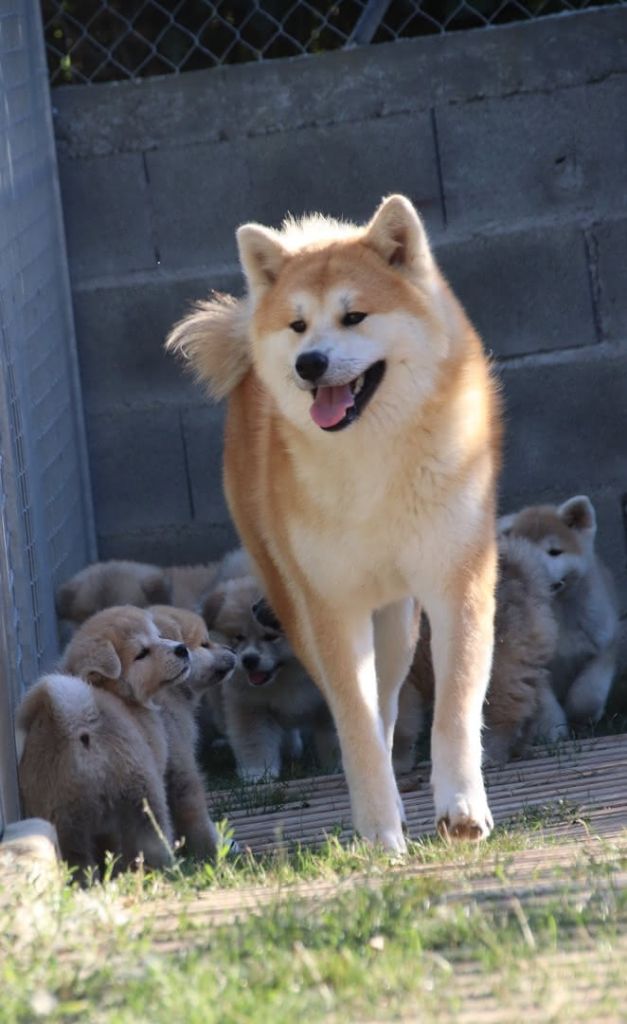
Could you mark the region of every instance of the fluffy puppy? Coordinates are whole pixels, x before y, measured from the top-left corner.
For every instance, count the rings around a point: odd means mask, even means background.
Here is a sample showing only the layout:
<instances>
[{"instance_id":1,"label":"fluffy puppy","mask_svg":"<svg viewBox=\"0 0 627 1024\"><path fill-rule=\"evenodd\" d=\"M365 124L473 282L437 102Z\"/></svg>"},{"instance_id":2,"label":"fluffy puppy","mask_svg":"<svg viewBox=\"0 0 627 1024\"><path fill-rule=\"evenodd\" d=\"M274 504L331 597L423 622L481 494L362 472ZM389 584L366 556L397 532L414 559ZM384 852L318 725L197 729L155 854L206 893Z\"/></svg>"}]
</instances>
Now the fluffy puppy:
<instances>
[{"instance_id":1,"label":"fluffy puppy","mask_svg":"<svg viewBox=\"0 0 627 1024\"><path fill-rule=\"evenodd\" d=\"M567 734L566 717L552 690L549 666L557 647L558 629L552 602L551 581L538 553L527 540L503 536L499 541L499 570L496 594L495 643L490 681L484 705L484 725L483 742L486 761L502 763L523 750L526 744L541 741L553 741ZM423 616L417 651L399 702L400 713L395 736L394 764L398 773L412 768L415 739L422 729L425 704L431 706L434 688L429 624Z\"/></svg>"},{"instance_id":2,"label":"fluffy puppy","mask_svg":"<svg viewBox=\"0 0 627 1024\"><path fill-rule=\"evenodd\" d=\"M558 643L550 665L553 687L573 726L586 726L596 723L603 713L616 669L618 628L618 604L612 577L595 552L597 524L594 507L587 496L579 495L558 506L532 506L499 520L499 529L504 535L521 538L533 545L550 578L553 595L553 609L558 623Z\"/></svg>"},{"instance_id":3,"label":"fluffy puppy","mask_svg":"<svg viewBox=\"0 0 627 1024\"><path fill-rule=\"evenodd\" d=\"M97 874L104 868L105 851L117 854L116 870L130 867L141 852L149 866L160 868L170 863L170 851L158 835L143 809L144 801L148 803L168 838L169 821L162 778L146 736L125 703L109 692L95 688L74 676L53 674L42 678L30 688L17 711L16 722L19 779L25 815L45 818L55 824L63 857L83 880L90 870Z\"/></svg>"},{"instance_id":4,"label":"fluffy puppy","mask_svg":"<svg viewBox=\"0 0 627 1024\"><path fill-rule=\"evenodd\" d=\"M147 607L153 604L171 604L175 606L196 610L202 596L210 587L214 581L221 563L175 566L164 568L155 565L123 560L110 560L89 565L59 587L56 596L56 607L58 618L76 627L99 611L109 607L128 604L140 607Z\"/></svg>"},{"instance_id":5,"label":"fluffy puppy","mask_svg":"<svg viewBox=\"0 0 627 1024\"><path fill-rule=\"evenodd\" d=\"M230 649L210 641L206 625L200 616L188 610L156 605L150 612L162 637L185 644L189 652L191 669L188 678L160 692L155 699L161 708L168 742L168 757L165 780L176 838L184 841L184 853L199 859L206 859L214 855L218 838L215 826L208 813L206 793L195 756L197 738L196 709L206 690L218 683L234 668L236 659Z\"/></svg>"},{"instance_id":6,"label":"fluffy puppy","mask_svg":"<svg viewBox=\"0 0 627 1024\"><path fill-rule=\"evenodd\" d=\"M301 728L312 729L317 757L324 769L336 766L339 754L332 720L323 697L295 658L278 622L264 601L257 580L251 576L242 576L225 581L204 599L202 610L207 625L236 651L237 668L221 687L222 707L214 710L219 724L222 717L224 730L234 752L240 777L251 781L279 777L283 753L296 758L302 753Z\"/></svg>"},{"instance_id":7,"label":"fluffy puppy","mask_svg":"<svg viewBox=\"0 0 627 1024\"><path fill-rule=\"evenodd\" d=\"M151 808L157 821L170 844L172 840L171 820L167 804L164 779L168 760L168 740L161 710L154 699L165 687L186 681L190 671L190 658L186 646L178 640L171 640L161 637L152 616L145 610L129 606L120 606L103 610L90 618L75 633L62 658L62 671L77 676L117 698L142 734L150 750L156 775L161 781L157 805Z\"/></svg>"}]
</instances>

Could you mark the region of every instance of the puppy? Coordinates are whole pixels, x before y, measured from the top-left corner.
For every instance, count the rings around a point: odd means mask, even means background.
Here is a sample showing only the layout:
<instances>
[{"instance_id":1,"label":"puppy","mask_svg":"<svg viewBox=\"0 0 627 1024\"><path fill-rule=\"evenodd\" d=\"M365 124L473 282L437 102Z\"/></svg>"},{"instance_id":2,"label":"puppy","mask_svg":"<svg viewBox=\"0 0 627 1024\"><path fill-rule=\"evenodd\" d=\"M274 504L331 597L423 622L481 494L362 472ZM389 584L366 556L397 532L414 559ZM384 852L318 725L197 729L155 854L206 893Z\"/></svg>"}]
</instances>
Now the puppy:
<instances>
[{"instance_id":1,"label":"puppy","mask_svg":"<svg viewBox=\"0 0 627 1024\"><path fill-rule=\"evenodd\" d=\"M484 747L486 759L493 763L503 763L515 754L523 752L527 744L542 740L553 741L567 734L566 717L551 688L549 665L557 649L558 629L553 607L550 578L535 547L523 538L501 537L499 543L499 572L496 592L495 643L491 677L484 705ZM399 720L395 737L395 769L399 772L409 770L413 765L413 744L422 727L424 706L432 704L434 683L430 651L430 632L427 620L423 618L419 643L409 676L401 695Z\"/></svg>"},{"instance_id":2,"label":"puppy","mask_svg":"<svg viewBox=\"0 0 627 1024\"><path fill-rule=\"evenodd\" d=\"M154 606L150 612L162 637L183 643L189 651L191 668L188 678L160 692L155 699L161 708L168 742L168 759L166 771L166 787L176 838L184 841L184 853L199 859L207 859L215 854L218 836L207 810L207 799L202 779L195 756L197 738L196 709L205 692L226 676L235 666L235 656L228 648L211 642L205 624L200 616L190 611L166 606Z\"/></svg>"},{"instance_id":3,"label":"puppy","mask_svg":"<svg viewBox=\"0 0 627 1024\"><path fill-rule=\"evenodd\" d=\"M63 655L61 665L62 671L76 676L116 697L143 736L150 751L155 775L160 781L157 800L152 809L159 826L171 845L173 837L164 781L168 758L168 740L161 709L154 699L163 688L186 680L190 672L190 658L186 646L179 641L162 638L151 615L145 610L129 606L119 606L104 610L91 617L78 629Z\"/></svg>"},{"instance_id":4,"label":"puppy","mask_svg":"<svg viewBox=\"0 0 627 1024\"><path fill-rule=\"evenodd\" d=\"M296 758L302 753L301 728L313 729L316 753L323 768L329 769L337 764L338 752L331 717L323 698L295 658L277 620L263 600L257 581L250 575L226 581L205 598L202 611L208 627L234 648L237 658L237 668L221 687L222 707L217 714L223 716L224 730L235 754L239 776L250 781L279 777L283 753Z\"/></svg>"},{"instance_id":5,"label":"puppy","mask_svg":"<svg viewBox=\"0 0 627 1024\"><path fill-rule=\"evenodd\" d=\"M221 563L211 563L189 566L175 566L166 568L134 561L110 560L89 565L59 587L56 596L56 608L59 619L77 626L99 611L112 606L129 604L139 607L147 607L153 604L171 604L175 606L196 610L202 596L213 583Z\"/></svg>"},{"instance_id":6,"label":"puppy","mask_svg":"<svg viewBox=\"0 0 627 1024\"><path fill-rule=\"evenodd\" d=\"M558 506L532 506L499 520L499 530L505 535L523 538L532 543L541 557L552 584L553 608L558 624L557 649L550 665L553 686L570 722L575 726L594 724L602 717L616 668L618 627L618 605L612 577L595 552L596 514L590 498L577 495Z\"/></svg>"},{"instance_id":7,"label":"puppy","mask_svg":"<svg viewBox=\"0 0 627 1024\"><path fill-rule=\"evenodd\" d=\"M125 703L109 692L91 686L74 676L53 674L44 677L31 687L18 709L16 720L19 780L25 815L43 817L55 824L63 857L71 867L77 868L82 881L92 870L96 875L104 869L106 850L117 855L116 871L129 867L142 852L147 865L161 869L171 861L170 853L144 812L143 805L146 800L170 841L169 822L162 777L146 737Z\"/></svg>"}]
</instances>

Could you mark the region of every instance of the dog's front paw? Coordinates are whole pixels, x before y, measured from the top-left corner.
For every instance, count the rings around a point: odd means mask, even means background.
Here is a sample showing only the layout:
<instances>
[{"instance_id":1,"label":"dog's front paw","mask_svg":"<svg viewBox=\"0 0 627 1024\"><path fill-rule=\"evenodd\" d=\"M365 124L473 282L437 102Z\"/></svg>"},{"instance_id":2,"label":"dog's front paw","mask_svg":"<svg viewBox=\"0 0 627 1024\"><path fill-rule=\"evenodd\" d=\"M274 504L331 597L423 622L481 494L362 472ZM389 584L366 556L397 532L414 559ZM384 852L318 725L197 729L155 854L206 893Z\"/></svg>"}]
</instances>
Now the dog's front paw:
<instances>
[{"instance_id":1,"label":"dog's front paw","mask_svg":"<svg viewBox=\"0 0 627 1024\"><path fill-rule=\"evenodd\" d=\"M493 827L493 821L482 786L481 791L469 796L463 793L455 793L447 800L440 802L436 800L436 825L438 833L447 840L466 840L477 841L488 837Z\"/></svg>"},{"instance_id":2,"label":"dog's front paw","mask_svg":"<svg viewBox=\"0 0 627 1024\"><path fill-rule=\"evenodd\" d=\"M407 851L402 821L394 822L377 822L370 820L356 819L355 824L356 831L361 838L374 845L379 846L390 853L403 854Z\"/></svg>"}]
</instances>

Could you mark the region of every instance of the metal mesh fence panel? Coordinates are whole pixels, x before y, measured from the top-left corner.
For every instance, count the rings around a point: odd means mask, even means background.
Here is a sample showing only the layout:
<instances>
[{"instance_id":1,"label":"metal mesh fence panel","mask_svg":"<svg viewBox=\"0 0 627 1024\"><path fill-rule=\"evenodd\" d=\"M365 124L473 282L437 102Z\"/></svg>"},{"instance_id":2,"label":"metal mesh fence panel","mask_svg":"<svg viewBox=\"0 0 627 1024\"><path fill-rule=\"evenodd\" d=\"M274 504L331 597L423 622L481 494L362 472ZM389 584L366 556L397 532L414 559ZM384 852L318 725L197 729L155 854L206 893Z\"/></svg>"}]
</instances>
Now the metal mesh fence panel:
<instances>
[{"instance_id":1,"label":"metal mesh fence panel","mask_svg":"<svg viewBox=\"0 0 627 1024\"><path fill-rule=\"evenodd\" d=\"M41 0L51 84L101 82L206 68L224 64L317 53L349 46L494 25L601 6L625 5L627 0L433 0L239 0L175 0L169 3L164 0Z\"/></svg>"},{"instance_id":2,"label":"metal mesh fence panel","mask_svg":"<svg viewBox=\"0 0 627 1024\"><path fill-rule=\"evenodd\" d=\"M49 102L49 91L38 4L33 0L4 0L0 9L0 486L0 714L16 702L24 686L55 659L58 645L54 607L54 587L94 555L93 529L75 350Z\"/></svg>"}]
</instances>

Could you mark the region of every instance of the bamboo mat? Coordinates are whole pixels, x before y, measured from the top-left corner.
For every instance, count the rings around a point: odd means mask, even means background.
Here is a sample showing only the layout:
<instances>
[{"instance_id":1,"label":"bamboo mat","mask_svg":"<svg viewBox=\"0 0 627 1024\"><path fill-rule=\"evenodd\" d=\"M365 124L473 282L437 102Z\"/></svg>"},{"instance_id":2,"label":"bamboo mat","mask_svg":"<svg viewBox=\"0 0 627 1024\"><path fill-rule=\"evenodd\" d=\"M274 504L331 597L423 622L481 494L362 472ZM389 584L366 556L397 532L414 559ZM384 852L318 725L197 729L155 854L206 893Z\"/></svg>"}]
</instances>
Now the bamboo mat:
<instances>
[{"instance_id":1,"label":"bamboo mat","mask_svg":"<svg viewBox=\"0 0 627 1024\"><path fill-rule=\"evenodd\" d=\"M496 826L517 822L522 826L541 826L545 832L574 839L594 833L608 838L618 835L627 825L627 734L563 743L550 749L540 748L529 759L513 761L503 767L486 769L485 777L489 801ZM342 774L273 784L242 787L233 793L231 806L224 790L209 794L209 807L223 807L239 844L257 855L300 844L318 846L331 834L346 842L351 834L351 815L347 787ZM432 834L434 813L429 781L429 765L421 764L413 773L400 779L410 838L417 839Z\"/></svg>"}]
</instances>

